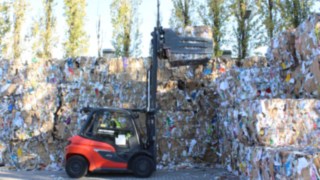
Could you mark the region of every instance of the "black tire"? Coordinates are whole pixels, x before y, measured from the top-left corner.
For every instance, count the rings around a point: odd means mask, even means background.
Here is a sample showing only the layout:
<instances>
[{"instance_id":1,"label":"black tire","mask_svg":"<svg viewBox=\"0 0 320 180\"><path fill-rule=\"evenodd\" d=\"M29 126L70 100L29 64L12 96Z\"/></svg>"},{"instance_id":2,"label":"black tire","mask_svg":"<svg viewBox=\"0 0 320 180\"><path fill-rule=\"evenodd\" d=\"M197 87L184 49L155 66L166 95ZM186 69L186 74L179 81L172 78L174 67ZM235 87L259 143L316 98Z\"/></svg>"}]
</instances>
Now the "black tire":
<instances>
[{"instance_id":1,"label":"black tire","mask_svg":"<svg viewBox=\"0 0 320 180\"><path fill-rule=\"evenodd\" d=\"M65 171L66 169L66 173L72 178L78 178L82 177L86 175L88 170L88 164L87 160L84 157L76 155L71 157L67 160Z\"/></svg>"},{"instance_id":2,"label":"black tire","mask_svg":"<svg viewBox=\"0 0 320 180\"><path fill-rule=\"evenodd\" d=\"M144 178L149 177L151 176L154 171L155 167L154 168L155 164L154 162L150 157L146 156L139 156L134 159L133 160L131 165L131 169L136 177Z\"/></svg>"}]
</instances>

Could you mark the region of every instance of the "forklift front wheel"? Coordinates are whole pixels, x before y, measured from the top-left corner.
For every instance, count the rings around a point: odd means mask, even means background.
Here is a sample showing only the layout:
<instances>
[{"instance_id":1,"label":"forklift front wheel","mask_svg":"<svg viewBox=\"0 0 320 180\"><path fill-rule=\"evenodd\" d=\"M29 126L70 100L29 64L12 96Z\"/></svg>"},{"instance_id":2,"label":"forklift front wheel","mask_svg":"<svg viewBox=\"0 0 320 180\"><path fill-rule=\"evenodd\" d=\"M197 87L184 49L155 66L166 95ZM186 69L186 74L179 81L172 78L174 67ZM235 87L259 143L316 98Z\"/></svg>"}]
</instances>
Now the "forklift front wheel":
<instances>
[{"instance_id":1,"label":"forklift front wheel","mask_svg":"<svg viewBox=\"0 0 320 180\"><path fill-rule=\"evenodd\" d=\"M149 177L151 176L154 170L154 163L152 159L147 156L137 156L132 162L132 170L135 176L138 177L144 178Z\"/></svg>"},{"instance_id":2,"label":"forklift front wheel","mask_svg":"<svg viewBox=\"0 0 320 180\"><path fill-rule=\"evenodd\" d=\"M87 172L88 168L88 164L86 159L81 156L77 155L71 157L67 160L66 167L66 171L68 175L72 178L79 178L85 176Z\"/></svg>"}]
</instances>

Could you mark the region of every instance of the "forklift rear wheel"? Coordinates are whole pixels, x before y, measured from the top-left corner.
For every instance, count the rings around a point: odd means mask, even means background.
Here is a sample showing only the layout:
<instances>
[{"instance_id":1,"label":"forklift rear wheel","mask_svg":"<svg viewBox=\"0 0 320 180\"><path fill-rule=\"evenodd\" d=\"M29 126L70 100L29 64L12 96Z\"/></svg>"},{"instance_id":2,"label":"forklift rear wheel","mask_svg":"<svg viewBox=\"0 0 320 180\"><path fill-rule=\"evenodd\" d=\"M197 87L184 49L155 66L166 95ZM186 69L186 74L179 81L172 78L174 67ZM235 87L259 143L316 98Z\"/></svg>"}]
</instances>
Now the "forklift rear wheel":
<instances>
[{"instance_id":1,"label":"forklift rear wheel","mask_svg":"<svg viewBox=\"0 0 320 180\"><path fill-rule=\"evenodd\" d=\"M86 159L81 156L76 155L71 157L67 160L66 167L66 171L68 175L72 178L79 178L85 176L87 172L88 168L88 164Z\"/></svg>"},{"instance_id":2,"label":"forklift rear wheel","mask_svg":"<svg viewBox=\"0 0 320 180\"><path fill-rule=\"evenodd\" d=\"M150 177L154 170L154 163L152 159L146 156L137 156L132 162L132 168L133 172L136 177L142 177L142 178L146 177Z\"/></svg>"}]
</instances>

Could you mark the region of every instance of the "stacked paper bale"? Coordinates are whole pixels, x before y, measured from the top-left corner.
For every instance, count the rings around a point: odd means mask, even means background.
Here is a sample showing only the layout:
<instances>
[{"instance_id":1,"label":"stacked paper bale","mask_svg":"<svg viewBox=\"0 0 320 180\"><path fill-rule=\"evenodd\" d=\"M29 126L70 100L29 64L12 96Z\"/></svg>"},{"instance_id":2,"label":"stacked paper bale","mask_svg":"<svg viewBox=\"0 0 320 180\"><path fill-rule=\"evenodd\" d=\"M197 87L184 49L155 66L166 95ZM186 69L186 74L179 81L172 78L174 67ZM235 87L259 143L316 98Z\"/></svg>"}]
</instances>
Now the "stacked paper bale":
<instances>
[{"instance_id":1,"label":"stacked paper bale","mask_svg":"<svg viewBox=\"0 0 320 180\"><path fill-rule=\"evenodd\" d=\"M320 81L319 55L310 60L301 62L300 64L293 69L286 69L284 65L281 69L281 78L284 83L283 84L287 93L287 97L290 98L319 98L320 92L319 86L318 85Z\"/></svg>"},{"instance_id":2,"label":"stacked paper bale","mask_svg":"<svg viewBox=\"0 0 320 180\"><path fill-rule=\"evenodd\" d=\"M268 54L267 56L270 65L279 65L282 63L286 64L288 67L295 64L295 57L296 59L295 50L295 31L296 30L292 29L283 32L278 36L272 39L271 41L271 45L268 50Z\"/></svg>"},{"instance_id":3,"label":"stacked paper bale","mask_svg":"<svg viewBox=\"0 0 320 180\"><path fill-rule=\"evenodd\" d=\"M317 84L320 82L319 65L319 56L320 52L319 47L320 33L320 15L314 14L307 19L299 26L294 30L285 31L277 37L272 40L271 46L268 51L267 55L269 58L269 64L280 67L281 69L281 78L283 79L288 98L318 98L320 92ZM285 54L290 54L290 57L283 57L287 55Z\"/></svg>"},{"instance_id":4,"label":"stacked paper bale","mask_svg":"<svg viewBox=\"0 0 320 180\"><path fill-rule=\"evenodd\" d=\"M74 59L54 60L44 63L35 61L27 65L20 65L13 68L9 68L8 72L10 81L3 81L1 87L1 95L3 99L0 105L0 109L4 112L0 118L0 125L5 128L1 131L3 145L1 151L6 150L3 155L6 165L21 169L61 169L63 160L63 150L69 136L77 134L87 116L79 111L83 107L97 107L108 106L130 108L144 108L146 104L146 71L149 65L149 59L118 59L108 60L96 58L79 57ZM158 74L159 82L157 102L161 111L157 114L159 167L182 168L193 162L211 162L216 160L217 140L215 135L217 119L214 114L216 106L215 101L216 95L212 89L213 85L214 72L217 71L212 61L206 66L176 67L172 69L166 61L160 61ZM140 124L144 125L145 121L142 116Z\"/></svg>"},{"instance_id":5,"label":"stacked paper bale","mask_svg":"<svg viewBox=\"0 0 320 180\"><path fill-rule=\"evenodd\" d=\"M256 153L256 148L260 146L267 156L272 156L275 154L290 152L287 154L293 157L292 162L298 161L302 157L309 160L303 159L303 165L297 165L290 167L290 173L285 175L282 170L278 172L275 166L268 167L272 174L265 174L264 177L287 177L307 178L307 172L315 167L318 169L318 165L308 163L318 158L319 144L318 136L320 132L319 127L320 101L313 99L304 100L294 99L273 99L276 97L281 97L281 91L274 91L273 86L269 86L271 83L260 82L268 87L265 93L256 94L254 90L249 90L254 81L247 81L246 83L242 82L232 84L229 82L230 87L222 83L218 83L218 91L220 95L219 120L220 118L219 126L221 130L219 138L222 163L224 164L236 173L248 176L254 179L258 177L256 173L267 173L265 167L259 168L266 171L258 171L253 164L257 163L261 164L264 163L265 159L254 160L250 159L252 155L244 156L243 153L248 152ZM312 149L312 153L301 156L295 156L295 153L302 153L307 148ZM244 90L240 85L245 84L250 86ZM259 80L263 76L256 76L255 81ZM287 161L286 157L281 157L282 162ZM277 147L285 147L289 149L277 149ZM299 170L307 168L304 173ZM247 156L249 159L242 159ZM240 74L239 79L243 78ZM222 82L226 82L225 78Z\"/></svg>"},{"instance_id":6,"label":"stacked paper bale","mask_svg":"<svg viewBox=\"0 0 320 180\"><path fill-rule=\"evenodd\" d=\"M295 44L296 54L297 58L301 61L311 60L312 59L316 56L320 54L319 46L320 44L320 15L318 14L313 14L300 25L297 28L295 32Z\"/></svg>"},{"instance_id":7,"label":"stacked paper bale","mask_svg":"<svg viewBox=\"0 0 320 180\"><path fill-rule=\"evenodd\" d=\"M59 96L61 103L58 113L58 119L56 123L57 134L60 138L65 140L72 135L76 134L82 126L83 119L80 110L84 107L103 107L108 106L130 108L137 108L145 107L145 99L140 97L145 95L145 82L140 82L143 76L140 72L143 72L143 60L126 60L128 64L124 66L123 60L110 60L80 57L82 58L68 59L65 61L63 75L66 82L59 85L61 95Z\"/></svg>"},{"instance_id":8,"label":"stacked paper bale","mask_svg":"<svg viewBox=\"0 0 320 180\"><path fill-rule=\"evenodd\" d=\"M202 142L206 138L212 139L212 127L211 120L213 108L204 93L211 89L205 86L206 82L199 83L199 79L203 76L202 67L185 67L169 69L167 62L160 62L158 103L160 110L157 116L159 147L159 158L160 164L166 166L169 164L173 168L183 161L191 162L195 159L199 159L199 162L204 161L204 158L208 151L213 152L210 148L211 141ZM109 67L106 82L92 81L85 83L76 77L70 77L79 80L83 84L72 83L63 84L62 90L62 103L57 124L58 134L64 135L60 138L65 139L79 130L81 126L81 120L79 120L79 109L88 105L93 107L98 106L108 106L132 108L141 108L145 107L146 97L146 86L145 78L145 70L140 69L148 64L143 60L137 61L129 59L127 67L123 66L124 60L118 60L106 61ZM178 81L186 85L183 87L178 87ZM90 78L95 80L100 79L93 75ZM182 133L188 129L188 134ZM171 145L168 142L176 142ZM181 156L175 156L175 154L181 154ZM192 135L198 134L196 138ZM136 65L137 69L132 68ZM172 131L179 132L174 134ZM179 111L179 114L174 113ZM188 118L191 120L184 120ZM206 108L202 107L209 106Z\"/></svg>"},{"instance_id":9,"label":"stacked paper bale","mask_svg":"<svg viewBox=\"0 0 320 180\"><path fill-rule=\"evenodd\" d=\"M212 90L212 65L202 66L193 66L175 67L171 68L167 62L159 62L158 91L157 95L158 105L160 110L157 115L158 139L158 151L159 165L168 165L172 168L178 168L181 162L211 162L216 160L216 155L214 152L217 147L213 139L215 139L214 134L215 129L213 122L215 106L212 100L215 96Z\"/></svg>"},{"instance_id":10,"label":"stacked paper bale","mask_svg":"<svg viewBox=\"0 0 320 180\"><path fill-rule=\"evenodd\" d=\"M118 59L110 60L80 57L80 58L55 61L48 61L47 63L35 62L26 66L20 66L17 74L11 72L12 79L20 84L8 82L2 88L2 96L6 97L1 110L9 112L3 116L4 121L2 125L7 127L8 131L0 131L3 135L5 144L12 144L11 131L13 127L7 119L17 116L10 110L19 105L25 109L26 113L18 122L22 119L26 126L22 125L17 131L14 145L6 147L5 159L12 166L22 169L44 168L49 169L61 169L63 158L63 148L68 137L77 133L85 120L87 115L80 113L80 108L88 106L94 107L109 106L131 108L145 108L146 81L146 70L149 64L148 60ZM158 103L160 110L158 114L158 149L160 165L176 168L182 163L184 167L190 162L211 162L216 160L217 142L217 118L215 114L217 105L215 101L217 96L214 92L214 78L223 74L232 66L232 61L223 61L215 60L210 62L205 66L177 67L171 68L167 62L159 62L159 74ZM21 103L13 98L17 95L23 99ZM144 118L140 124L144 124ZM36 147L37 142L40 146ZM219 67L215 66L219 63Z\"/></svg>"},{"instance_id":11,"label":"stacked paper bale","mask_svg":"<svg viewBox=\"0 0 320 180\"><path fill-rule=\"evenodd\" d=\"M220 140L221 145L220 148L222 160L229 170L237 174L244 175L253 179L275 178L279 179L284 178L296 179L298 178L309 179L314 177L319 178L319 142L318 137L320 132L319 127L320 100L274 99L268 100L258 100L243 102L241 106L237 106L226 110L225 118L220 127L224 129L221 133Z\"/></svg>"},{"instance_id":12,"label":"stacked paper bale","mask_svg":"<svg viewBox=\"0 0 320 180\"><path fill-rule=\"evenodd\" d=\"M279 37L273 39L268 55L269 68L232 69L217 80L217 90L220 96L219 118L221 119L219 126L222 130L219 137L221 157L222 161L231 171L255 179L268 179L272 178L283 179L289 178L294 179L315 179L319 178L319 143L318 138L319 132L319 114L318 75L319 69L317 49L315 45L318 40L314 36L313 28L317 26L319 17L317 15L311 17L296 30L291 30L281 33ZM303 40L304 45L297 49L297 38L299 43Z\"/></svg>"},{"instance_id":13,"label":"stacked paper bale","mask_svg":"<svg viewBox=\"0 0 320 180\"><path fill-rule=\"evenodd\" d=\"M316 100L306 100L284 99L271 99L269 100L263 100L243 101L241 106L236 106L233 109L229 108L226 111L226 119L229 119L225 128L231 139L236 139L245 145L254 145L271 147L290 146L299 148L307 146L315 147L319 147L319 141L316 139L319 132L319 118L318 118L320 102Z\"/></svg>"},{"instance_id":14,"label":"stacked paper bale","mask_svg":"<svg viewBox=\"0 0 320 180\"><path fill-rule=\"evenodd\" d=\"M0 81L2 84L6 82L7 80L9 83L11 78L9 78L10 76L9 72L10 70L11 64L10 66L10 61L6 59L1 59L0 62Z\"/></svg>"},{"instance_id":15,"label":"stacked paper bale","mask_svg":"<svg viewBox=\"0 0 320 180\"><path fill-rule=\"evenodd\" d=\"M319 150L314 148L305 149L285 148L270 148L255 146L247 146L237 142L234 142L232 148L231 154L229 155L231 160L229 164L228 169L236 174L242 175L247 177L251 179L318 179L319 177L320 157Z\"/></svg>"},{"instance_id":16,"label":"stacked paper bale","mask_svg":"<svg viewBox=\"0 0 320 180\"><path fill-rule=\"evenodd\" d=\"M109 59L80 57L74 59L42 61L32 61L31 63L12 66L8 63L2 66L3 76L1 83L1 96L3 100L0 105L0 110L5 113L0 117L0 124L4 128L0 133L5 146L1 146L1 153L5 148L4 156L5 162L13 167L21 169L61 169L63 160L63 150L68 138L78 132L86 119L86 115L80 112L81 108L89 106L94 107L108 106L130 108L144 108L146 104L146 71L150 64L148 59ZM218 130L216 113L217 105L217 95L214 89L215 85L213 79L225 73L234 65L234 61L222 58L209 61L208 65L177 67L171 68L167 61L159 61L157 103L160 109L157 115L158 160L161 167L178 168L188 166L192 162L216 162L218 145ZM144 125L145 120L141 117L140 125Z\"/></svg>"},{"instance_id":17,"label":"stacked paper bale","mask_svg":"<svg viewBox=\"0 0 320 180\"><path fill-rule=\"evenodd\" d=\"M260 67L258 68L266 67L268 66L268 62L266 58L267 57L259 56L252 56L247 58L242 61L242 66L240 66L245 68L256 67Z\"/></svg>"},{"instance_id":18,"label":"stacked paper bale","mask_svg":"<svg viewBox=\"0 0 320 180\"><path fill-rule=\"evenodd\" d=\"M31 83L25 80L24 84L15 85L17 88L10 92L6 91L8 94L2 94L2 104L1 102L2 112L0 118L0 124L3 130L1 132L1 140L7 145L2 148L7 150L4 153L4 162L8 165L23 169L29 169L43 162L47 162L46 165L50 164L47 159L49 151L45 156L39 154L38 151L46 151L40 147L36 149L29 146L35 142L52 142L52 131L54 124L54 113L57 109L56 102L56 95L57 90L56 86L45 83Z\"/></svg>"},{"instance_id":19,"label":"stacked paper bale","mask_svg":"<svg viewBox=\"0 0 320 180\"><path fill-rule=\"evenodd\" d=\"M51 136L54 118L53 113L56 109L56 92L57 90L55 85L47 84L39 79L33 80L31 75L38 74L37 78L41 76L37 70L33 71L28 71L28 67L20 65L18 66L9 66L8 73L11 75L7 77L7 81L2 83L1 90L2 104L1 125L5 130L1 131L1 139L5 142L8 155L4 158L6 162L12 165L14 164L19 165L20 168L28 167L32 161L26 160L25 157L28 157L33 150L27 148L28 144L34 141L48 141ZM42 156L36 159L40 161L47 159ZM19 163L25 164L20 166ZM8 68L5 64L4 67Z\"/></svg>"},{"instance_id":20,"label":"stacked paper bale","mask_svg":"<svg viewBox=\"0 0 320 180\"><path fill-rule=\"evenodd\" d=\"M239 68L235 68L222 75L216 80L217 88L217 92L219 93L221 100L221 107L228 107L236 105L241 105L242 101L249 100L271 98L278 97L283 94L283 89L281 86L282 82L280 78L279 70L275 68L255 68L247 69Z\"/></svg>"}]
</instances>

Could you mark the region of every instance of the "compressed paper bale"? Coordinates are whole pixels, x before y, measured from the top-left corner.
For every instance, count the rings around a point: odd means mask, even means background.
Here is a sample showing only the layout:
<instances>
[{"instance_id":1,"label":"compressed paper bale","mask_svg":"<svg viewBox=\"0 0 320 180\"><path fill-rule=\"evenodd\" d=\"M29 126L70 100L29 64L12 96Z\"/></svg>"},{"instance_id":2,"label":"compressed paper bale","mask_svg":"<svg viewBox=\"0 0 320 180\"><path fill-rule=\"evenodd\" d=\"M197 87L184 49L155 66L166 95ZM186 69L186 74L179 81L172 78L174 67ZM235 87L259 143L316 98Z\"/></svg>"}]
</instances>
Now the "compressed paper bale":
<instances>
[{"instance_id":1,"label":"compressed paper bale","mask_svg":"<svg viewBox=\"0 0 320 180\"><path fill-rule=\"evenodd\" d=\"M204 90L204 82L189 81L185 81L179 80L175 82L173 81L169 81L169 84L161 85L159 87L159 107L164 110L172 110L193 111L197 111L200 107L204 100L200 100L199 98L203 92Z\"/></svg>"},{"instance_id":2,"label":"compressed paper bale","mask_svg":"<svg viewBox=\"0 0 320 180\"><path fill-rule=\"evenodd\" d=\"M254 68L250 69L233 69L228 72L223 76L219 77L216 81L218 87L217 91L220 97L223 101L222 106L233 106L233 103L237 103L237 104L249 99L259 99L279 97L282 90L280 77L279 70L274 68Z\"/></svg>"},{"instance_id":3,"label":"compressed paper bale","mask_svg":"<svg viewBox=\"0 0 320 180\"><path fill-rule=\"evenodd\" d=\"M281 33L276 37L271 40L271 46L269 47L267 56L269 61L269 64L274 65L278 65L282 62L286 63L289 66L294 63L294 57L295 35L294 36L295 31L294 29L290 29L285 31Z\"/></svg>"},{"instance_id":4,"label":"compressed paper bale","mask_svg":"<svg viewBox=\"0 0 320 180\"><path fill-rule=\"evenodd\" d=\"M237 160L237 149L234 145L232 151L224 148L229 144L227 139L237 137L238 139L232 142L239 140L246 145L284 146L308 147L319 147L317 136L319 133L317 129L317 106L314 99L308 102L301 100L286 100L274 101L266 104L260 115L256 117L254 109L259 106L258 104L248 105L249 99L254 100L262 98L318 98L318 88L316 85L318 82L317 72L319 68L317 60L314 60L317 53L315 39L311 32L312 28L306 27L300 29L287 31L277 38L273 39L273 46L269 50L269 63L272 67L268 75L267 71L259 71L251 74L252 69L240 73L232 69L216 80L220 103L219 115L223 121L220 126L223 131L221 139L220 150L223 158L222 162L232 162L232 168L237 170L241 169L243 174L267 178L274 177L279 178L286 178L290 177L295 179L303 177L310 178L314 172L313 168L303 168L300 174L294 174L290 176L286 176L286 171L282 168L278 169L274 165L276 161L275 157L282 156L281 163L284 164L288 161L288 155L279 155L276 150L271 152L266 151L262 164L267 164L259 170L262 174L258 173L256 169L252 173L248 173L248 163L243 163L243 159ZM257 122L267 122L263 128L261 127L254 131L255 127L258 127ZM297 43L297 39L306 39L303 46ZM297 62L296 55L301 65L292 68ZM241 113L241 118L234 114L235 110ZM245 77L257 77L249 80ZM307 34L298 35L302 31ZM256 89L258 93L254 93L252 89ZM227 152L234 154L229 157ZM281 105L277 108L273 104ZM277 71L280 66L283 70ZM239 120L242 125L238 127ZM281 73L284 69L286 69L285 73ZM292 166L297 168L298 164ZM296 173L298 170L291 170ZM233 166L237 163L238 167ZM226 109L230 107L234 107L231 109ZM235 79L239 79L238 83ZM249 119L256 119L259 121L253 120Z\"/></svg>"},{"instance_id":5,"label":"compressed paper bale","mask_svg":"<svg viewBox=\"0 0 320 180\"><path fill-rule=\"evenodd\" d=\"M255 56L247 58L242 61L242 67L249 68L256 67L261 67L259 68L266 67L267 67L267 59L264 57Z\"/></svg>"},{"instance_id":6,"label":"compressed paper bale","mask_svg":"<svg viewBox=\"0 0 320 180\"><path fill-rule=\"evenodd\" d=\"M30 129L21 128L14 133L22 140L26 140L31 136L42 136L46 133L47 139L42 139L41 142L57 143L58 141L65 142L68 137L78 132L81 125L81 116L78 112L80 108L89 105L93 107L107 106L126 107L145 107L145 97L141 98L141 95L145 95L146 85L144 77L138 74L139 72L132 67L129 63L133 63L140 68L141 64L146 65L144 60L137 62L129 60L127 67L119 68L116 73L105 73L101 67L110 67L108 63L116 63L97 59L91 59L82 57L71 61L71 65L66 61L60 63L44 64L42 72L48 71L51 72L44 76L38 76L40 72L29 72L31 77L36 79L29 78L24 83L22 91L22 99L14 102L9 99L4 101L3 110L7 113L12 116L12 111L17 111L8 109L10 103L20 110L25 109L21 113L26 124L30 125ZM203 91L210 91L210 87L202 88L202 84L206 85L213 80L207 77L204 81L195 78L203 78L203 67L167 69L163 71L172 74L178 74L187 84L186 94L192 99L188 103L193 105L189 109L196 110L199 115L195 116L190 112L181 112L175 127L180 129L171 134L177 137L181 137L178 142L173 143L171 155L171 159L175 159L177 164L184 161L198 159L202 161L205 154L212 147L207 145L210 138L208 131L211 119L206 117L213 113L213 108ZM57 146L47 153L51 162L41 160L41 168L53 169L60 164L59 156L63 154L63 146ZM184 157L181 153L189 151L188 147L194 138L197 135L196 143L192 149L192 155ZM8 129L12 128L10 124L10 116L6 115L3 119L3 126ZM44 157L45 152L42 147L37 153ZM5 130L3 130L4 138L12 139ZM173 90L174 87L164 87L171 91L177 92L182 90ZM168 76L163 76L164 85L169 80ZM159 131L160 136L166 133L165 129ZM207 92L209 98L214 97L211 93ZM184 96L181 96L181 101L186 101ZM162 101L160 94L158 102ZM171 114L176 114L172 110ZM193 129L191 132L188 127ZM44 83L50 83L50 86Z\"/></svg>"},{"instance_id":7,"label":"compressed paper bale","mask_svg":"<svg viewBox=\"0 0 320 180\"><path fill-rule=\"evenodd\" d=\"M302 61L309 60L315 56L319 54L319 32L318 28L320 23L319 22L320 19L318 14L312 14L300 25L294 30L291 29L283 32L273 39L271 43L271 46L268 51L268 56L270 63L275 65L280 64L279 62L285 63L287 67L288 67Z\"/></svg>"},{"instance_id":8,"label":"compressed paper bale","mask_svg":"<svg viewBox=\"0 0 320 180\"><path fill-rule=\"evenodd\" d=\"M3 83L7 81L11 81L9 80L13 77L9 76L9 72L11 65L10 61L6 59L2 59L1 57L0 62L0 82Z\"/></svg>"},{"instance_id":9,"label":"compressed paper bale","mask_svg":"<svg viewBox=\"0 0 320 180\"><path fill-rule=\"evenodd\" d=\"M243 106L244 108L237 110L241 112L240 120L238 115L230 117L234 118L235 126L228 123L227 126L233 128L232 132L236 134L241 142L248 144L256 143L257 144L261 143L264 145L274 146L293 145L302 146L306 143L311 144L303 138L307 135L310 137L314 136L313 124L317 121L316 116L317 112L311 109L317 104L316 101L298 101L290 100L285 101L277 100L279 101L271 100L265 105L265 109L260 112L264 116L260 116L255 109L259 110L260 105L259 101L254 101L259 103L250 102L249 105L244 103ZM305 116L304 113L300 107L302 105L309 113L308 117ZM299 123L299 119L304 119L304 123ZM230 109L230 112L233 113L235 109ZM290 110L284 110L283 107L285 107ZM264 124L261 124L261 122L269 122ZM255 119L261 117L265 117L261 119ZM240 126L238 125L240 121ZM265 120L270 119L269 121Z\"/></svg>"},{"instance_id":10,"label":"compressed paper bale","mask_svg":"<svg viewBox=\"0 0 320 180\"><path fill-rule=\"evenodd\" d=\"M203 158L207 150L207 144L203 142L204 138L207 134L205 123L197 120L198 118L193 116L190 112L173 112L168 112L162 113L158 115L157 120L160 121L158 124L157 122L159 128L158 135L161 140L162 138L169 139L181 139L181 140L185 139L187 143L180 142L180 146L184 147L185 152L185 156L191 156L201 158ZM176 153L174 144L172 147L174 152L172 153ZM159 146L161 152L162 150L162 146ZM200 130L202 126L204 129ZM186 140L191 140L189 141ZM192 139L192 144L191 142Z\"/></svg>"},{"instance_id":11,"label":"compressed paper bale","mask_svg":"<svg viewBox=\"0 0 320 180\"><path fill-rule=\"evenodd\" d=\"M281 149L283 148L271 148L246 146L240 143L234 143L233 148L234 153L232 157L230 156L225 158L230 160L223 161L231 166L233 171L251 178L255 179L260 178L280 178L286 179L313 178L317 178L318 175L317 164L316 162L319 156L319 151L316 149L310 149L307 151L299 149L289 148Z\"/></svg>"},{"instance_id":12,"label":"compressed paper bale","mask_svg":"<svg viewBox=\"0 0 320 180\"><path fill-rule=\"evenodd\" d=\"M312 14L300 25L297 27L296 36L297 37L295 42L297 51L296 52L299 59L303 61L307 60L320 53L318 52L319 44L319 23L320 19L318 14Z\"/></svg>"},{"instance_id":13,"label":"compressed paper bale","mask_svg":"<svg viewBox=\"0 0 320 180\"><path fill-rule=\"evenodd\" d=\"M159 140L160 147L159 152L159 159L160 163L165 164L170 163L179 164L179 162L183 162L187 160L197 160L195 161L200 162L204 161L204 155L205 151L200 150L202 149L206 150L194 139L175 139L169 138L167 139ZM162 143L160 142L164 142L164 144Z\"/></svg>"},{"instance_id":14,"label":"compressed paper bale","mask_svg":"<svg viewBox=\"0 0 320 180\"><path fill-rule=\"evenodd\" d=\"M36 83L34 86L26 84L24 90L25 93L22 100L23 106L22 108L27 111L32 110L44 110L49 113L56 110L56 99L57 89L55 85L53 85L42 83Z\"/></svg>"},{"instance_id":15,"label":"compressed paper bale","mask_svg":"<svg viewBox=\"0 0 320 180\"><path fill-rule=\"evenodd\" d=\"M5 164L4 160L4 156L3 158L4 155L4 151L5 152L7 148L5 142L4 143L1 139L0 142L0 164Z\"/></svg>"},{"instance_id":16,"label":"compressed paper bale","mask_svg":"<svg viewBox=\"0 0 320 180\"><path fill-rule=\"evenodd\" d=\"M285 91L286 97L290 98L318 98L319 96L319 88L317 85L319 81L318 72L319 67L317 63L318 63L318 58L316 57L312 59L307 61L304 61L298 66L293 70L289 70L284 73L281 78L283 82L283 88Z\"/></svg>"},{"instance_id":17,"label":"compressed paper bale","mask_svg":"<svg viewBox=\"0 0 320 180\"><path fill-rule=\"evenodd\" d=\"M56 59L51 59L46 62L44 66L45 66L45 70L47 73L46 79L45 79L47 83L61 83L63 79L63 74L60 68L61 66L62 61L60 61Z\"/></svg>"},{"instance_id":18,"label":"compressed paper bale","mask_svg":"<svg viewBox=\"0 0 320 180\"><path fill-rule=\"evenodd\" d=\"M15 142L11 144L10 145L7 150L4 154L6 156L5 159L5 164L6 166L10 166L16 169L23 170L33 170L37 168L38 162L38 155L33 152L33 149L29 149L28 146L29 142L27 141L23 141L25 142L18 142L20 143Z\"/></svg>"},{"instance_id":19,"label":"compressed paper bale","mask_svg":"<svg viewBox=\"0 0 320 180\"><path fill-rule=\"evenodd\" d=\"M320 56L316 56L316 57L310 67L310 72L312 72L318 83L319 81L320 83L320 69L319 64Z\"/></svg>"},{"instance_id":20,"label":"compressed paper bale","mask_svg":"<svg viewBox=\"0 0 320 180\"><path fill-rule=\"evenodd\" d=\"M213 61L213 66L214 70L215 70L221 73L227 72L229 70L234 66L235 66L236 62L236 60L231 58L221 57L217 58L214 58Z\"/></svg>"},{"instance_id":21,"label":"compressed paper bale","mask_svg":"<svg viewBox=\"0 0 320 180\"><path fill-rule=\"evenodd\" d=\"M159 99L161 99L158 104L161 109L166 110L172 110L176 109L176 104L177 98L176 93L168 92L167 93L163 93L159 94Z\"/></svg>"},{"instance_id":22,"label":"compressed paper bale","mask_svg":"<svg viewBox=\"0 0 320 180\"><path fill-rule=\"evenodd\" d=\"M171 68L171 73L172 73L171 77L175 79L173 80L180 79L186 79L188 77L193 77L194 75L193 71L190 67L186 66L181 66L183 67L179 67Z\"/></svg>"},{"instance_id":23,"label":"compressed paper bale","mask_svg":"<svg viewBox=\"0 0 320 180\"><path fill-rule=\"evenodd\" d=\"M109 63L109 68L108 72L111 74L113 74L121 72L123 69L122 70L123 66L123 62L119 59L111 59L113 60L109 60L108 65Z\"/></svg>"},{"instance_id":24,"label":"compressed paper bale","mask_svg":"<svg viewBox=\"0 0 320 180\"><path fill-rule=\"evenodd\" d=\"M165 164L173 163L176 164L188 158L188 157L183 155L183 152L185 149L186 148L184 140L168 138L164 138L166 139L158 139L159 145L159 162Z\"/></svg>"},{"instance_id":25,"label":"compressed paper bale","mask_svg":"<svg viewBox=\"0 0 320 180\"><path fill-rule=\"evenodd\" d=\"M178 78L173 75L174 72L173 71L174 69L178 69L178 67L172 68L170 66L169 62L165 61L158 61L158 68L159 66L158 73L158 82L159 84L163 83L167 83L165 82L173 80L177 78ZM144 79L146 79L145 77Z\"/></svg>"}]
</instances>

